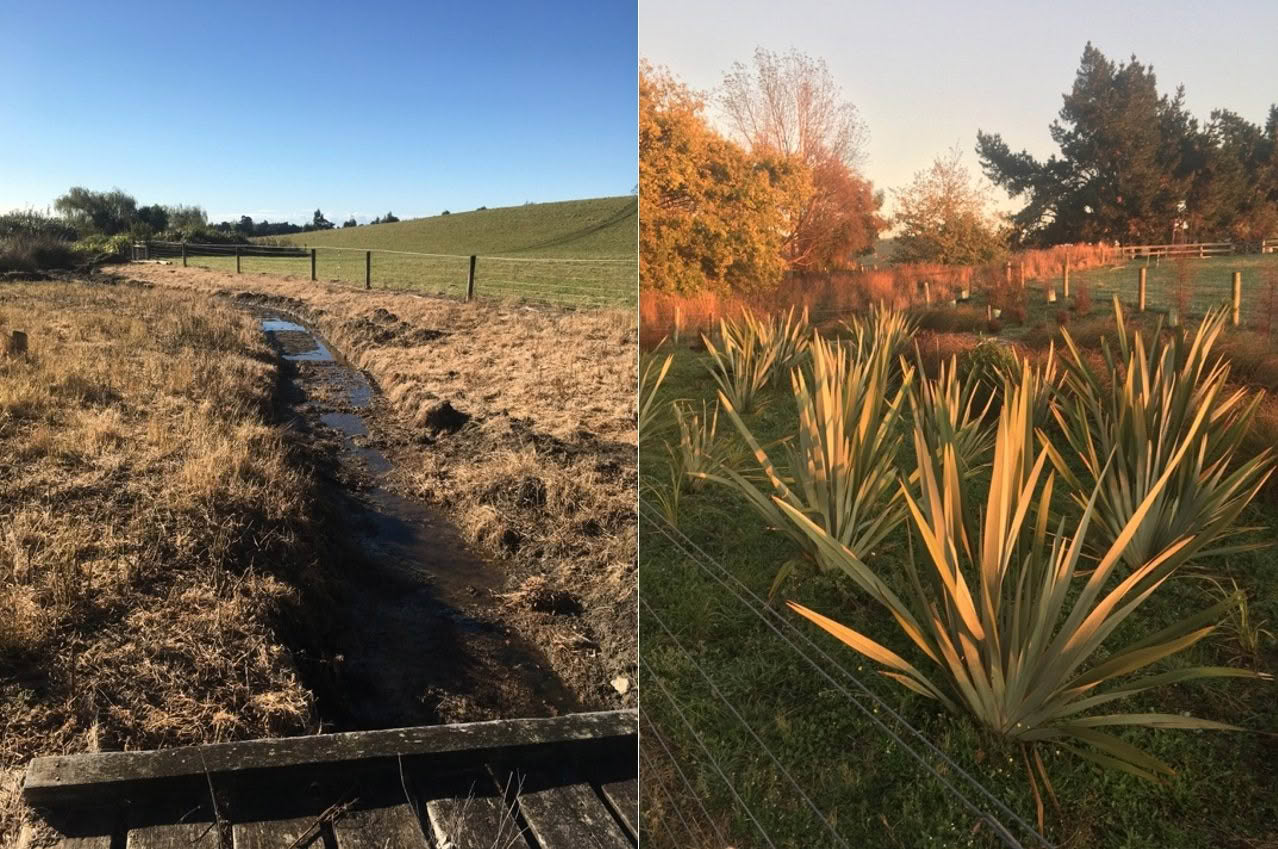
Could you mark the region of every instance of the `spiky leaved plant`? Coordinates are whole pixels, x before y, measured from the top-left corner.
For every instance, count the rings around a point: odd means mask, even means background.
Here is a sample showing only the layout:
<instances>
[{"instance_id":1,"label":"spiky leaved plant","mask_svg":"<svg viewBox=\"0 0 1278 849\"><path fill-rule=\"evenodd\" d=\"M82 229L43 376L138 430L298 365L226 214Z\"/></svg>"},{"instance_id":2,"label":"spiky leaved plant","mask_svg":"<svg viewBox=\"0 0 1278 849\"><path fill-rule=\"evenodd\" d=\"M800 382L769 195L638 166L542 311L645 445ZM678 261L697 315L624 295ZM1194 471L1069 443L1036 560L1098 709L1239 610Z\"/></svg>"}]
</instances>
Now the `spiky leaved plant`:
<instances>
[{"instance_id":1,"label":"spiky leaved plant","mask_svg":"<svg viewBox=\"0 0 1278 849\"><path fill-rule=\"evenodd\" d=\"M1212 348L1225 326L1227 314L1223 309L1209 311L1192 336L1178 329L1165 338L1158 327L1147 345L1140 331L1130 332L1116 297L1117 352L1104 340L1105 378L1088 367L1067 329L1063 333L1069 356L1062 358L1063 390L1051 408L1073 454L1081 460L1084 474L1078 476L1063 455L1042 435L1055 469L1070 486L1073 499L1081 507L1093 491L1096 499L1096 544L1107 549L1169 469L1168 482L1153 499L1122 554L1129 567L1135 569L1181 538L1193 539L1185 556L1232 552L1258 547L1248 543L1209 548L1235 526L1238 516L1272 474L1274 457L1270 448L1245 461L1235 462L1236 453L1247 433L1264 393L1228 388L1229 364L1221 357L1212 358ZM1184 453L1187 459L1173 467L1172 459Z\"/></svg>"},{"instance_id":2,"label":"spiky leaved plant","mask_svg":"<svg viewBox=\"0 0 1278 849\"><path fill-rule=\"evenodd\" d=\"M1046 448L1033 455L1032 387L1027 379L1021 386L1008 385L998 424L988 496L979 512L962 482L953 445L936 455L920 432L913 437L919 465L921 497L916 500L902 481L901 485L928 566L920 570L912 547L904 565L910 582L906 598L899 597L864 560L798 509L778 498L775 502L821 551L885 608L931 666L927 672L875 640L791 601L789 607L883 667L881 673L954 711L968 714L997 734L1026 746L1044 780L1047 776L1035 744L1048 742L1099 763L1152 779L1172 774L1170 766L1101 728L1131 726L1242 730L1226 723L1155 712L1094 714L1091 709L1164 685L1211 677L1266 677L1234 667L1178 668L1112 683L1186 648L1209 634L1234 599L1228 599L1124 646L1106 641L1166 581L1194 541L1184 536L1115 582L1124 551L1188 452L1181 450L1158 479L1080 587L1075 585L1084 540L1096 511L1097 490L1087 499L1077 524L1068 530L1063 519L1052 533L1047 524L1055 474L1044 475Z\"/></svg>"},{"instance_id":3,"label":"spiky leaved plant","mask_svg":"<svg viewBox=\"0 0 1278 849\"><path fill-rule=\"evenodd\" d=\"M722 394L730 398L737 409L744 413L754 412L758 405L758 394L770 383L777 365L778 345L765 345L759 334L760 326L747 309L740 322L725 318L720 319L720 336L722 348L717 347L711 339L703 334L703 343L712 360L709 369Z\"/></svg>"},{"instance_id":4,"label":"spiky leaved plant","mask_svg":"<svg viewBox=\"0 0 1278 849\"><path fill-rule=\"evenodd\" d=\"M965 379L959 379L957 355L940 363L937 376L933 379L922 374L909 396L916 432L924 435L934 453L946 445L954 446L960 469L964 477L987 462L988 453L993 444L993 429L986 425L985 417L993 401L993 394L987 395L983 405L978 406L977 395L981 388L979 375L970 371ZM922 363L922 355L916 348L916 362Z\"/></svg>"},{"instance_id":5,"label":"spiky leaved plant","mask_svg":"<svg viewBox=\"0 0 1278 849\"><path fill-rule=\"evenodd\" d=\"M754 454L763 475L750 478L731 467L706 477L740 492L768 526L783 531L802 547L802 556L784 563L772 585L772 596L795 568L808 562L827 572L837 566L776 503L782 503L858 553L869 554L904 518L904 508L896 482L895 456L903 440L901 421L914 370L904 363L900 377L893 376L894 353L889 340L874 344L862 356L851 346L823 339L814 331L808 366L792 371L791 380L799 417L797 439L784 443L786 473L778 469L725 394L719 393L720 406L727 412Z\"/></svg>"},{"instance_id":6,"label":"spiky leaved plant","mask_svg":"<svg viewBox=\"0 0 1278 849\"><path fill-rule=\"evenodd\" d=\"M855 315L841 323L851 337L851 345L858 358L868 357L872 351L886 352L892 360L915 335L918 325L917 319L902 311L879 304L873 307L868 315Z\"/></svg>"},{"instance_id":7,"label":"spiky leaved plant","mask_svg":"<svg viewBox=\"0 0 1278 849\"><path fill-rule=\"evenodd\" d=\"M639 388L639 403L637 423L638 438L641 443L661 429L660 416L660 408L655 403L658 391L670 368L673 360L673 353L658 364L656 358L650 358L645 365L641 376Z\"/></svg>"},{"instance_id":8,"label":"spiky leaved plant","mask_svg":"<svg viewBox=\"0 0 1278 849\"><path fill-rule=\"evenodd\" d=\"M798 315L793 305L784 314L776 313L759 319L747 310L743 315L743 321L750 323L761 345L766 349L772 349L774 365L770 380L773 385L780 384L793 369L804 362L810 340L809 310L805 305Z\"/></svg>"},{"instance_id":9,"label":"spiky leaved plant","mask_svg":"<svg viewBox=\"0 0 1278 849\"><path fill-rule=\"evenodd\" d=\"M677 401L672 403L672 410L679 432L679 441L677 445L668 445L672 466L678 469L682 485L695 490L704 484L706 474L716 471L722 466L734 467L741 460L740 444L723 437L718 431L719 404L708 405L703 399L699 414L689 402Z\"/></svg>"}]
</instances>

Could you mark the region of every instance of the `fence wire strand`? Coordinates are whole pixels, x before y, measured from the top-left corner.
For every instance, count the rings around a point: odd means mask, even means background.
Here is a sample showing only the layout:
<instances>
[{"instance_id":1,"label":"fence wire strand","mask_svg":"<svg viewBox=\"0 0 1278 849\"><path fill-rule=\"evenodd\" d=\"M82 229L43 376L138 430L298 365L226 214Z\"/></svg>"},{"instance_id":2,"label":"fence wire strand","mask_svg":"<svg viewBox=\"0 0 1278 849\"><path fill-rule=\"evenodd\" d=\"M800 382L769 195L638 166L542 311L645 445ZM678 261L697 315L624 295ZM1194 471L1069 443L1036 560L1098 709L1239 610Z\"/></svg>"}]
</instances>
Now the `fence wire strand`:
<instances>
[{"instance_id":1,"label":"fence wire strand","mask_svg":"<svg viewBox=\"0 0 1278 849\"><path fill-rule=\"evenodd\" d=\"M775 633L797 654L838 691L850 699L876 726L909 754L970 812L987 823L1010 849L1022 849L1021 844L994 815L979 806L940 773L931 763L877 716L853 693L835 679L828 670L810 656L783 631L782 626L803 641L819 656L869 698L912 737L958 775L974 790L1045 849L1053 849L1053 845L1033 827L934 744L856 676L832 658L805 633L770 607L725 567L714 559L662 516L660 510L641 498L639 503L641 518L645 518L680 551L704 572L712 577Z\"/></svg>"}]
</instances>

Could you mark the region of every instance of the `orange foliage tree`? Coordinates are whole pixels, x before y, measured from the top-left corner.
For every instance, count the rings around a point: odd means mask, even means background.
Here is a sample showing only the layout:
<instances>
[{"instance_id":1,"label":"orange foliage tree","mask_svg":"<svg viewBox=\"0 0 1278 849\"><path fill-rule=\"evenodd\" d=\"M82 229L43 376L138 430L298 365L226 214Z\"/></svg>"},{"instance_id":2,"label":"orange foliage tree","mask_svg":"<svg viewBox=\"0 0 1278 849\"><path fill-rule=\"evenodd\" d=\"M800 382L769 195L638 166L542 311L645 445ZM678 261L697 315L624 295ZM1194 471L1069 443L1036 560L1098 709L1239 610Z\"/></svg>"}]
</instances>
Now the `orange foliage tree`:
<instances>
[{"instance_id":1,"label":"orange foliage tree","mask_svg":"<svg viewBox=\"0 0 1278 849\"><path fill-rule=\"evenodd\" d=\"M791 220L784 243L788 266L796 270L830 270L848 266L854 257L870 252L885 221L878 215L884 199L859 172L868 133L853 104L845 101L825 62L793 50L781 56L761 48L756 51L751 68L737 62L725 77L718 100L730 128L756 155L798 160L811 174L812 190Z\"/></svg>"},{"instance_id":2,"label":"orange foliage tree","mask_svg":"<svg viewBox=\"0 0 1278 849\"><path fill-rule=\"evenodd\" d=\"M801 163L771 151L755 157L714 131L704 119L704 99L670 74L643 61L640 68L639 152L640 278L646 288L688 294L707 289L749 291L775 285L788 265L782 251L793 223L811 192L811 176Z\"/></svg>"}]
</instances>

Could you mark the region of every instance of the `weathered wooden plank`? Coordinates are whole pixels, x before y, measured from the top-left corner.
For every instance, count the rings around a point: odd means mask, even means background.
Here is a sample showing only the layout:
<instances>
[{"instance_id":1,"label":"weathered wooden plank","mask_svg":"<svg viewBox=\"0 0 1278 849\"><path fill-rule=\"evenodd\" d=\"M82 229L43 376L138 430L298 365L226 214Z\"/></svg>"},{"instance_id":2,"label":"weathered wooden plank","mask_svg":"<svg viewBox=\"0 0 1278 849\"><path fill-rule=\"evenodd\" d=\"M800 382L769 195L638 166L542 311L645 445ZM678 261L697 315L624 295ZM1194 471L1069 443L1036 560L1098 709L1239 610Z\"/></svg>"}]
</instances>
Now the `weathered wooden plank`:
<instances>
[{"instance_id":1,"label":"weathered wooden plank","mask_svg":"<svg viewBox=\"0 0 1278 849\"><path fill-rule=\"evenodd\" d=\"M519 808L533 835L542 849L632 849L633 845L602 801L590 786L582 783L560 784L553 782L546 784L534 780L524 784L518 798Z\"/></svg>"},{"instance_id":2,"label":"weathered wooden plank","mask_svg":"<svg viewBox=\"0 0 1278 849\"><path fill-rule=\"evenodd\" d=\"M612 806L632 836L637 840L638 832L638 818L639 804L637 779L629 779L601 784L600 788L604 796Z\"/></svg>"},{"instance_id":3,"label":"weathered wooden plank","mask_svg":"<svg viewBox=\"0 0 1278 849\"><path fill-rule=\"evenodd\" d=\"M112 834L95 835L63 836L53 845L53 849L110 849L112 842Z\"/></svg>"},{"instance_id":4,"label":"weathered wooden plank","mask_svg":"<svg viewBox=\"0 0 1278 849\"><path fill-rule=\"evenodd\" d=\"M527 844L521 835L521 828L514 816L511 808L500 797L486 796L430 800L426 808L432 834L437 845L454 847L458 849L490 849L495 846L526 849Z\"/></svg>"},{"instance_id":5,"label":"weathered wooden plank","mask_svg":"<svg viewBox=\"0 0 1278 849\"><path fill-rule=\"evenodd\" d=\"M300 847L323 847L323 833L317 822L318 816L309 816L278 820L267 820L254 822L236 823L232 828L232 838L234 849L281 849L292 846L305 834L308 838Z\"/></svg>"},{"instance_id":6,"label":"weathered wooden plank","mask_svg":"<svg viewBox=\"0 0 1278 849\"><path fill-rule=\"evenodd\" d=\"M354 764L403 757L429 757L442 765L480 764L512 757L529 757L577 744L606 742L617 743L636 734L637 712L631 710L566 715L548 718L506 720L227 743L153 751L100 753L36 758L28 766L23 793L30 805L49 806L109 801L123 793L160 785L172 787L182 779L202 782L221 773L328 764L345 768Z\"/></svg>"},{"instance_id":7,"label":"weathered wooden plank","mask_svg":"<svg viewBox=\"0 0 1278 849\"><path fill-rule=\"evenodd\" d=\"M406 802L391 806L352 810L333 824L333 830L338 849L416 849L430 849L416 812Z\"/></svg>"}]
</instances>

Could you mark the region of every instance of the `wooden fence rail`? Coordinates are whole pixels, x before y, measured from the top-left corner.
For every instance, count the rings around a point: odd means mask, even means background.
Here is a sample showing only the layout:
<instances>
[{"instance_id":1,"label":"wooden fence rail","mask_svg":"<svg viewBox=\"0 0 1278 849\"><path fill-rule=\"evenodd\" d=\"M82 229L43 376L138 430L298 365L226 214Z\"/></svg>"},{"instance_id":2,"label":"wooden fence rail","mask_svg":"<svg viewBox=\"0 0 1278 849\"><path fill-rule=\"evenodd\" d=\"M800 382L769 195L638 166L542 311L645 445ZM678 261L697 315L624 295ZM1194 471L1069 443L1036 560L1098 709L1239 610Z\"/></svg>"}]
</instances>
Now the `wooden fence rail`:
<instances>
[{"instance_id":1,"label":"wooden fence rail","mask_svg":"<svg viewBox=\"0 0 1278 849\"><path fill-rule=\"evenodd\" d=\"M1198 257L1203 258L1211 256L1230 255L1240 252L1233 242L1204 242L1198 243L1152 245L1124 245L1117 249L1124 258L1164 257Z\"/></svg>"}]
</instances>

